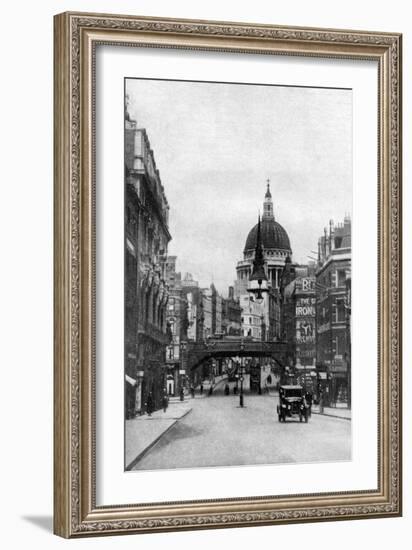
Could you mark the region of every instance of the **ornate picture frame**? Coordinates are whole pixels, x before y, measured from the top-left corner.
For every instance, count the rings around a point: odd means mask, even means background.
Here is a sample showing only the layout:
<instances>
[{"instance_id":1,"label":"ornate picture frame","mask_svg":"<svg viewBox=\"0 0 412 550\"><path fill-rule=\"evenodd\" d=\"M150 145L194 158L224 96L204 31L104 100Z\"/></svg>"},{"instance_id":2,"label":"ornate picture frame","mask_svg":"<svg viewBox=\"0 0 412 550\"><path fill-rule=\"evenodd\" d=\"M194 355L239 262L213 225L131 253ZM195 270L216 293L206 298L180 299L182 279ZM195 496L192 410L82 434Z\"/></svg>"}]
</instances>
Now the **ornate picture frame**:
<instances>
[{"instance_id":1,"label":"ornate picture frame","mask_svg":"<svg viewBox=\"0 0 412 550\"><path fill-rule=\"evenodd\" d=\"M54 329L54 532L66 538L94 535L155 532L378 517L395 517L401 515L402 448L401 441L401 90L401 34L327 29L299 28L227 22L183 20L83 13L63 13L54 17L55 104L54 145L55 318ZM371 60L378 64L377 96L378 100L377 172L378 190L377 234L378 266L378 406L377 489L285 495L236 497L143 503L136 494L136 504L98 505L96 499L96 242L96 146L95 125L96 47L102 45L198 51L237 52L240 56L257 54L293 56L316 59Z\"/></svg>"}]
</instances>

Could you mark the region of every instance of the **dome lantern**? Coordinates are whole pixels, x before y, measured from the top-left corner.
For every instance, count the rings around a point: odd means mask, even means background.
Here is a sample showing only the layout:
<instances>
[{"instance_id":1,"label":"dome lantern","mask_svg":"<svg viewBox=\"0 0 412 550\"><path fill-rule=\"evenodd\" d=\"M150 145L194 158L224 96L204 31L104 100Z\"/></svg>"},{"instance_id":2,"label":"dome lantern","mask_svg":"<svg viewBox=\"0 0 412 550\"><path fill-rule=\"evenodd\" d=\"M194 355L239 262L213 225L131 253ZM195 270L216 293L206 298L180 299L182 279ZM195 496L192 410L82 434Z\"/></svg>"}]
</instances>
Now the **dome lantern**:
<instances>
[{"instance_id":1,"label":"dome lantern","mask_svg":"<svg viewBox=\"0 0 412 550\"><path fill-rule=\"evenodd\" d=\"M270 181L268 178L267 183L267 190L266 190L264 202L263 207L263 219L274 220L274 214L272 196L270 190Z\"/></svg>"}]
</instances>

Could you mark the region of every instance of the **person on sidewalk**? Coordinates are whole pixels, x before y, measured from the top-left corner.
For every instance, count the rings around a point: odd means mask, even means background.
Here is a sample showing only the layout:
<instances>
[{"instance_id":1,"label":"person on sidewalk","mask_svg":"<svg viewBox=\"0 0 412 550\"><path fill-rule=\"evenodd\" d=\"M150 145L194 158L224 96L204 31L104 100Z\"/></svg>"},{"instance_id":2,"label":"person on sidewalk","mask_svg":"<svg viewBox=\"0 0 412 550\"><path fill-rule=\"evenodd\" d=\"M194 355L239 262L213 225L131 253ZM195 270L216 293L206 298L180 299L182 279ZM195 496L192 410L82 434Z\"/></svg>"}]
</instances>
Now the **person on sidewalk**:
<instances>
[{"instance_id":1,"label":"person on sidewalk","mask_svg":"<svg viewBox=\"0 0 412 550\"><path fill-rule=\"evenodd\" d=\"M305 396L305 400L307 405L308 413L309 417L311 417L311 412L313 397L312 399L312 394L310 391L306 391Z\"/></svg>"},{"instance_id":2,"label":"person on sidewalk","mask_svg":"<svg viewBox=\"0 0 412 550\"><path fill-rule=\"evenodd\" d=\"M168 402L169 402L167 393L165 390L162 400L163 412L165 413L168 407Z\"/></svg>"},{"instance_id":3,"label":"person on sidewalk","mask_svg":"<svg viewBox=\"0 0 412 550\"><path fill-rule=\"evenodd\" d=\"M320 414L323 414L324 412L324 400L323 391L321 390L319 394L319 410Z\"/></svg>"},{"instance_id":4,"label":"person on sidewalk","mask_svg":"<svg viewBox=\"0 0 412 550\"><path fill-rule=\"evenodd\" d=\"M227 382L225 385L224 391L225 395L229 395L230 389L229 390L229 385Z\"/></svg>"},{"instance_id":5,"label":"person on sidewalk","mask_svg":"<svg viewBox=\"0 0 412 550\"><path fill-rule=\"evenodd\" d=\"M204 391L203 383L201 383L200 386L200 395L203 395L203 389Z\"/></svg>"},{"instance_id":6,"label":"person on sidewalk","mask_svg":"<svg viewBox=\"0 0 412 550\"><path fill-rule=\"evenodd\" d=\"M196 398L195 397L195 389L193 385L191 385L190 390L192 399Z\"/></svg>"},{"instance_id":7,"label":"person on sidewalk","mask_svg":"<svg viewBox=\"0 0 412 550\"><path fill-rule=\"evenodd\" d=\"M151 416L153 411L153 407L154 405L152 392L149 392L147 399L146 406L146 408L148 416Z\"/></svg>"},{"instance_id":8,"label":"person on sidewalk","mask_svg":"<svg viewBox=\"0 0 412 550\"><path fill-rule=\"evenodd\" d=\"M179 392L180 397L180 401L184 401L184 390L183 385L180 389L180 394Z\"/></svg>"}]
</instances>

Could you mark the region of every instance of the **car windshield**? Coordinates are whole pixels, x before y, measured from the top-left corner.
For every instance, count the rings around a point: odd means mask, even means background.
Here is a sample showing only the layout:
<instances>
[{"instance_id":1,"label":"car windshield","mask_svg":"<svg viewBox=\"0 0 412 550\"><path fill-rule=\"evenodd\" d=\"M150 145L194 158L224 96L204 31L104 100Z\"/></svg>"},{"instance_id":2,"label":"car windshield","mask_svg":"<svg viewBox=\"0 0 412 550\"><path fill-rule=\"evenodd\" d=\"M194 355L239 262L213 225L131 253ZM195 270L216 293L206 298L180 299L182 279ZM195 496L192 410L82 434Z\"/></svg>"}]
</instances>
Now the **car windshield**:
<instances>
[{"instance_id":1,"label":"car windshield","mask_svg":"<svg viewBox=\"0 0 412 550\"><path fill-rule=\"evenodd\" d=\"M285 390L284 395L286 397L301 397L302 395L302 390L299 388L295 388L297 389L289 389Z\"/></svg>"}]
</instances>

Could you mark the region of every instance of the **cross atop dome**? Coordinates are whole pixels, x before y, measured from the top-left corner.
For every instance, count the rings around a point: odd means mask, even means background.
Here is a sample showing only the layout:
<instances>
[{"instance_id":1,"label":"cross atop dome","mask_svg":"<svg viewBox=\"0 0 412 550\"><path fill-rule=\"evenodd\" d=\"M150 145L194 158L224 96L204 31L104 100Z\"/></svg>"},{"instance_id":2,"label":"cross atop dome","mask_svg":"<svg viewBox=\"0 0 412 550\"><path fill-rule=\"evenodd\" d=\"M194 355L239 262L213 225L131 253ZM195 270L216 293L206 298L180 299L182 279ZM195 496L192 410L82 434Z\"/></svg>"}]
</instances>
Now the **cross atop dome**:
<instances>
[{"instance_id":1,"label":"cross atop dome","mask_svg":"<svg viewBox=\"0 0 412 550\"><path fill-rule=\"evenodd\" d=\"M272 197L270 190L270 180L268 177L267 182L267 190L266 190L264 202L263 207L263 214L262 219L270 220L274 220L274 215Z\"/></svg>"}]
</instances>

